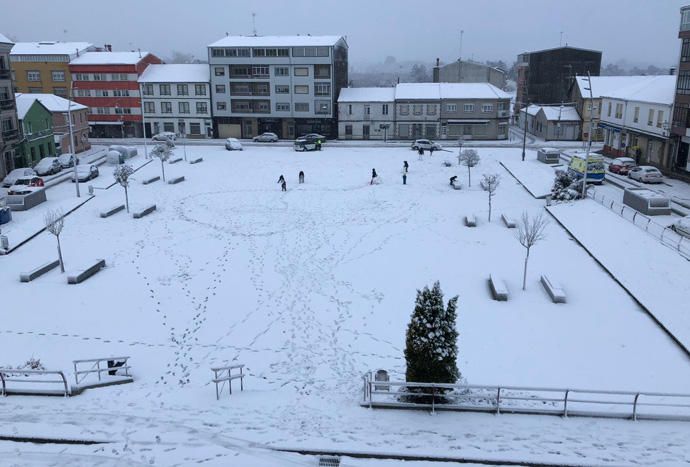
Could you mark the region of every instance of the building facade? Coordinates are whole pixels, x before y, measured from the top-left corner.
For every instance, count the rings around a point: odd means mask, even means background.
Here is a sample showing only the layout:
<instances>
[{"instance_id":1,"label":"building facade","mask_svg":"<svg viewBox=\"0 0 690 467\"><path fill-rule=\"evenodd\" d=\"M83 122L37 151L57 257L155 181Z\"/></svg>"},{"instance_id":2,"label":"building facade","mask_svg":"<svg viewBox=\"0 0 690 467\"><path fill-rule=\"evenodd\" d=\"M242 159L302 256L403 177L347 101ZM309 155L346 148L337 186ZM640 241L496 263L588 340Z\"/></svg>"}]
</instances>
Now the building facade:
<instances>
[{"instance_id":1,"label":"building facade","mask_svg":"<svg viewBox=\"0 0 690 467\"><path fill-rule=\"evenodd\" d=\"M663 75L651 77L642 83L623 87L607 96L602 96L602 108L600 124L604 132L604 154L616 157L625 156L635 158L638 164L650 164L662 168L669 168L672 153L670 134L670 126L676 80L675 76Z\"/></svg>"},{"instance_id":2,"label":"building facade","mask_svg":"<svg viewBox=\"0 0 690 467\"><path fill-rule=\"evenodd\" d=\"M339 36L228 36L208 46L210 73L212 110L215 136L220 138L231 137L249 138L266 131L275 132L280 138L292 138L307 133L316 132L332 137L337 136L337 99L341 88L346 87L348 82L348 47L344 38Z\"/></svg>"},{"instance_id":3,"label":"building facade","mask_svg":"<svg viewBox=\"0 0 690 467\"><path fill-rule=\"evenodd\" d=\"M21 159L17 161L16 154L16 149L20 139L20 133L18 123L11 71L10 66L10 54L13 44L8 38L0 33L0 179L4 177L10 171L19 166L17 163L21 163Z\"/></svg>"},{"instance_id":4,"label":"building facade","mask_svg":"<svg viewBox=\"0 0 690 467\"><path fill-rule=\"evenodd\" d=\"M678 72L677 85L674 98L674 110L671 130L675 144L675 149L672 160L671 168L684 173L690 173L690 48L690 5L680 8L680 14L681 18L678 36L681 41L681 47L680 60L678 66Z\"/></svg>"},{"instance_id":5,"label":"building facade","mask_svg":"<svg viewBox=\"0 0 690 467\"><path fill-rule=\"evenodd\" d=\"M147 52L88 52L72 60L69 67L74 80L74 101L89 107L89 122L92 137L105 137L122 138L143 136L141 100L138 80L140 76L149 65L162 63L159 58Z\"/></svg>"},{"instance_id":6,"label":"building facade","mask_svg":"<svg viewBox=\"0 0 690 467\"><path fill-rule=\"evenodd\" d=\"M507 139L510 113L510 96L497 87L488 83L465 83L461 84L440 84L440 91L441 102L440 109L440 139L482 139L498 140Z\"/></svg>"},{"instance_id":7,"label":"building facade","mask_svg":"<svg viewBox=\"0 0 690 467\"><path fill-rule=\"evenodd\" d=\"M394 137L395 121L395 88L343 88L338 99L338 134L340 139L369 139L386 140Z\"/></svg>"},{"instance_id":8,"label":"building facade","mask_svg":"<svg viewBox=\"0 0 690 467\"><path fill-rule=\"evenodd\" d=\"M42 42L19 42L14 45L10 57L15 83L15 92L26 93L44 93L53 94L68 98L72 80L69 68L70 61L87 52L97 50L92 44L84 42L70 42L44 41Z\"/></svg>"},{"instance_id":9,"label":"building facade","mask_svg":"<svg viewBox=\"0 0 690 467\"><path fill-rule=\"evenodd\" d=\"M52 118L51 112L34 96L30 94L16 94L17 112L22 135L22 139L19 145L19 152L23 160L22 166L33 166L45 157L55 156L56 152L53 133Z\"/></svg>"},{"instance_id":10,"label":"building facade","mask_svg":"<svg viewBox=\"0 0 690 467\"><path fill-rule=\"evenodd\" d=\"M575 107L571 106L545 106L531 105L520 110L519 127L524 130L527 124L527 131L533 135L546 141L572 141L579 140L581 136L581 131L582 121Z\"/></svg>"},{"instance_id":11,"label":"building facade","mask_svg":"<svg viewBox=\"0 0 690 467\"><path fill-rule=\"evenodd\" d=\"M517 61L517 91L515 109L516 114L524 107L529 104L560 104L568 101L568 93L572 80L579 75L585 76L589 72L591 76L598 76L600 72L602 52L598 51L577 48L566 46L557 48L520 54Z\"/></svg>"},{"instance_id":12,"label":"building facade","mask_svg":"<svg viewBox=\"0 0 690 467\"><path fill-rule=\"evenodd\" d=\"M205 64L161 64L148 66L139 79L140 90L143 102L144 122L147 137L164 131L177 133L192 138L206 138L213 137L211 108L209 66Z\"/></svg>"},{"instance_id":13,"label":"building facade","mask_svg":"<svg viewBox=\"0 0 690 467\"><path fill-rule=\"evenodd\" d=\"M436 64L433 70L433 82L464 83L489 83L503 90L506 84L505 71L484 64L467 61L458 60L441 66L438 58Z\"/></svg>"}]
</instances>

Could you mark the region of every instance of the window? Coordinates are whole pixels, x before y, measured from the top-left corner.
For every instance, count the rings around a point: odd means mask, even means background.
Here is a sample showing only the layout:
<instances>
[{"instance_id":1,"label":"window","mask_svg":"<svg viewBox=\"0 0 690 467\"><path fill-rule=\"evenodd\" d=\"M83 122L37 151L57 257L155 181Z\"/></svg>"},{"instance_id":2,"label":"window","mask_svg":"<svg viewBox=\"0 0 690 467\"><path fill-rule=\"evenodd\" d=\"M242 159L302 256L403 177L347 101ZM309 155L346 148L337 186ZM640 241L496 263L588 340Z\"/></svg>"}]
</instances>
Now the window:
<instances>
[{"instance_id":1,"label":"window","mask_svg":"<svg viewBox=\"0 0 690 467\"><path fill-rule=\"evenodd\" d=\"M423 112L423 105L421 104L413 104L413 114L416 115L421 115Z\"/></svg>"},{"instance_id":2,"label":"window","mask_svg":"<svg viewBox=\"0 0 690 467\"><path fill-rule=\"evenodd\" d=\"M331 87L330 83L316 83L315 82L314 87L315 96L330 96Z\"/></svg>"},{"instance_id":3,"label":"window","mask_svg":"<svg viewBox=\"0 0 690 467\"><path fill-rule=\"evenodd\" d=\"M208 112L207 103L205 102L197 102L196 105L196 113L199 114L207 114Z\"/></svg>"},{"instance_id":4,"label":"window","mask_svg":"<svg viewBox=\"0 0 690 467\"><path fill-rule=\"evenodd\" d=\"M265 65L255 65L251 67L251 73L252 77L259 78L268 78L269 76L269 67Z\"/></svg>"},{"instance_id":5,"label":"window","mask_svg":"<svg viewBox=\"0 0 690 467\"><path fill-rule=\"evenodd\" d=\"M37 82L41 80L40 75L40 71L27 71L27 80L33 82Z\"/></svg>"},{"instance_id":6,"label":"window","mask_svg":"<svg viewBox=\"0 0 690 467\"><path fill-rule=\"evenodd\" d=\"M500 111L504 111L508 110L508 103L506 102L499 102L498 105L498 110Z\"/></svg>"},{"instance_id":7,"label":"window","mask_svg":"<svg viewBox=\"0 0 690 467\"><path fill-rule=\"evenodd\" d=\"M289 85L275 85L275 93L278 94L289 94Z\"/></svg>"},{"instance_id":8,"label":"window","mask_svg":"<svg viewBox=\"0 0 690 467\"><path fill-rule=\"evenodd\" d=\"M382 107L382 115L388 115L389 113L389 109L388 104L383 104Z\"/></svg>"},{"instance_id":9,"label":"window","mask_svg":"<svg viewBox=\"0 0 690 467\"><path fill-rule=\"evenodd\" d=\"M107 81L107 75L104 73L94 73L93 76L93 80L96 81Z\"/></svg>"},{"instance_id":10,"label":"window","mask_svg":"<svg viewBox=\"0 0 690 467\"><path fill-rule=\"evenodd\" d=\"M212 57L250 57L250 48L212 48Z\"/></svg>"},{"instance_id":11,"label":"window","mask_svg":"<svg viewBox=\"0 0 690 467\"><path fill-rule=\"evenodd\" d=\"M201 133L201 127L200 123L190 123L190 134L195 135L200 135Z\"/></svg>"},{"instance_id":12,"label":"window","mask_svg":"<svg viewBox=\"0 0 690 467\"><path fill-rule=\"evenodd\" d=\"M89 79L89 75L85 73L77 73L72 75L75 81L88 81Z\"/></svg>"},{"instance_id":13,"label":"window","mask_svg":"<svg viewBox=\"0 0 690 467\"><path fill-rule=\"evenodd\" d=\"M639 121L639 117L640 109L637 105L634 110L634 117L633 119L634 123L638 123Z\"/></svg>"},{"instance_id":14,"label":"window","mask_svg":"<svg viewBox=\"0 0 690 467\"><path fill-rule=\"evenodd\" d=\"M129 94L129 90L123 89L125 90L113 90L113 96L118 97L127 97L131 94Z\"/></svg>"},{"instance_id":15,"label":"window","mask_svg":"<svg viewBox=\"0 0 690 467\"><path fill-rule=\"evenodd\" d=\"M63 97L67 97L67 88L65 87L54 87L53 90L53 94Z\"/></svg>"},{"instance_id":16,"label":"window","mask_svg":"<svg viewBox=\"0 0 690 467\"><path fill-rule=\"evenodd\" d=\"M289 67L275 67L274 70L274 75L277 76L289 76Z\"/></svg>"},{"instance_id":17,"label":"window","mask_svg":"<svg viewBox=\"0 0 690 467\"><path fill-rule=\"evenodd\" d=\"M370 105L366 105L365 103L364 108L364 114L366 115L370 115L371 111Z\"/></svg>"},{"instance_id":18,"label":"window","mask_svg":"<svg viewBox=\"0 0 690 467\"><path fill-rule=\"evenodd\" d=\"M167 95L167 96L171 95L171 88L170 84L160 84L159 87L159 94L162 95Z\"/></svg>"},{"instance_id":19,"label":"window","mask_svg":"<svg viewBox=\"0 0 690 467\"><path fill-rule=\"evenodd\" d=\"M226 91L226 86L224 85L215 85L215 92L218 93L225 93Z\"/></svg>"},{"instance_id":20,"label":"window","mask_svg":"<svg viewBox=\"0 0 690 467\"><path fill-rule=\"evenodd\" d=\"M314 66L314 78L319 79L330 79L331 77L331 69L330 65L318 64Z\"/></svg>"},{"instance_id":21,"label":"window","mask_svg":"<svg viewBox=\"0 0 690 467\"><path fill-rule=\"evenodd\" d=\"M150 114L155 113L155 103L153 102L144 102L144 112Z\"/></svg>"},{"instance_id":22,"label":"window","mask_svg":"<svg viewBox=\"0 0 690 467\"><path fill-rule=\"evenodd\" d=\"M231 78L246 78L251 77L250 67L246 65L231 65L229 73Z\"/></svg>"},{"instance_id":23,"label":"window","mask_svg":"<svg viewBox=\"0 0 690 467\"><path fill-rule=\"evenodd\" d=\"M652 126L653 125L654 111L653 109L649 109L648 116L648 120L647 124L648 126Z\"/></svg>"},{"instance_id":24,"label":"window","mask_svg":"<svg viewBox=\"0 0 690 467\"><path fill-rule=\"evenodd\" d=\"M142 87L142 89L143 95L148 96L152 96L154 93L154 89L153 84L144 84Z\"/></svg>"},{"instance_id":25,"label":"window","mask_svg":"<svg viewBox=\"0 0 690 467\"><path fill-rule=\"evenodd\" d=\"M161 113L172 113L172 103L170 102L161 102Z\"/></svg>"},{"instance_id":26,"label":"window","mask_svg":"<svg viewBox=\"0 0 690 467\"><path fill-rule=\"evenodd\" d=\"M309 110L309 103L295 103L295 111L298 112L308 112Z\"/></svg>"},{"instance_id":27,"label":"window","mask_svg":"<svg viewBox=\"0 0 690 467\"><path fill-rule=\"evenodd\" d=\"M112 74L111 75L111 81L127 81L128 79L128 75L125 73L114 73ZM106 80L106 78L102 79L105 80Z\"/></svg>"},{"instance_id":28,"label":"window","mask_svg":"<svg viewBox=\"0 0 690 467\"><path fill-rule=\"evenodd\" d=\"M309 94L309 86L307 85L295 85L294 88L294 93L297 94Z\"/></svg>"},{"instance_id":29,"label":"window","mask_svg":"<svg viewBox=\"0 0 690 467\"><path fill-rule=\"evenodd\" d=\"M463 104L463 111L466 112L474 112L474 104Z\"/></svg>"},{"instance_id":30,"label":"window","mask_svg":"<svg viewBox=\"0 0 690 467\"><path fill-rule=\"evenodd\" d=\"M189 102L178 102L178 109L179 113L183 113L186 114L190 113L190 111Z\"/></svg>"},{"instance_id":31,"label":"window","mask_svg":"<svg viewBox=\"0 0 690 467\"><path fill-rule=\"evenodd\" d=\"M131 114L131 110L130 108L122 107L115 107L114 109L114 113L119 115L126 114Z\"/></svg>"},{"instance_id":32,"label":"window","mask_svg":"<svg viewBox=\"0 0 690 467\"><path fill-rule=\"evenodd\" d=\"M289 56L289 49L285 48L253 48L252 53L254 57L285 57Z\"/></svg>"},{"instance_id":33,"label":"window","mask_svg":"<svg viewBox=\"0 0 690 467\"><path fill-rule=\"evenodd\" d=\"M436 105L432 104L427 104L426 107L426 111L427 115L435 115L436 113Z\"/></svg>"},{"instance_id":34,"label":"window","mask_svg":"<svg viewBox=\"0 0 690 467\"><path fill-rule=\"evenodd\" d=\"M607 115L609 117L611 117L612 103L610 101L608 102Z\"/></svg>"},{"instance_id":35,"label":"window","mask_svg":"<svg viewBox=\"0 0 690 467\"><path fill-rule=\"evenodd\" d=\"M64 82L65 80L65 72L63 71L52 71L51 73L52 77L52 81L57 82Z\"/></svg>"},{"instance_id":36,"label":"window","mask_svg":"<svg viewBox=\"0 0 690 467\"><path fill-rule=\"evenodd\" d=\"M348 136L352 136L352 125L346 125L345 128L345 135Z\"/></svg>"},{"instance_id":37,"label":"window","mask_svg":"<svg viewBox=\"0 0 690 467\"><path fill-rule=\"evenodd\" d=\"M290 104L288 103L276 103L275 110L279 112L289 112L290 110Z\"/></svg>"},{"instance_id":38,"label":"window","mask_svg":"<svg viewBox=\"0 0 690 467\"><path fill-rule=\"evenodd\" d=\"M214 75L217 76L225 76L225 67L214 67Z\"/></svg>"},{"instance_id":39,"label":"window","mask_svg":"<svg viewBox=\"0 0 690 467\"><path fill-rule=\"evenodd\" d=\"M680 60L682 62L686 62L690 61L690 39L686 38L682 41L681 55Z\"/></svg>"},{"instance_id":40,"label":"window","mask_svg":"<svg viewBox=\"0 0 690 467\"><path fill-rule=\"evenodd\" d=\"M225 111L226 109L226 103L224 102L217 102L216 105L217 110Z\"/></svg>"},{"instance_id":41,"label":"window","mask_svg":"<svg viewBox=\"0 0 690 467\"><path fill-rule=\"evenodd\" d=\"M615 112L615 118L617 119L621 119L622 117L623 108L623 104L621 103L616 103Z\"/></svg>"},{"instance_id":42,"label":"window","mask_svg":"<svg viewBox=\"0 0 690 467\"><path fill-rule=\"evenodd\" d=\"M483 104L482 107L482 112L487 113L492 112L493 110L493 104Z\"/></svg>"},{"instance_id":43,"label":"window","mask_svg":"<svg viewBox=\"0 0 690 467\"><path fill-rule=\"evenodd\" d=\"M308 47L292 47L292 57L329 57L329 47L314 47L310 46Z\"/></svg>"},{"instance_id":44,"label":"window","mask_svg":"<svg viewBox=\"0 0 690 467\"><path fill-rule=\"evenodd\" d=\"M681 12L681 21L680 30L683 31L690 29L690 9L682 9Z\"/></svg>"},{"instance_id":45,"label":"window","mask_svg":"<svg viewBox=\"0 0 690 467\"><path fill-rule=\"evenodd\" d=\"M258 101L257 105L258 111L258 112L263 113L269 113L270 111L270 101Z\"/></svg>"},{"instance_id":46,"label":"window","mask_svg":"<svg viewBox=\"0 0 690 467\"><path fill-rule=\"evenodd\" d=\"M83 97L90 97L91 95L91 94L90 90L86 89L76 89L75 92L76 92L76 96Z\"/></svg>"},{"instance_id":47,"label":"window","mask_svg":"<svg viewBox=\"0 0 690 467\"><path fill-rule=\"evenodd\" d=\"M307 67L295 67L294 70L294 76L302 77L309 76L309 68Z\"/></svg>"},{"instance_id":48,"label":"window","mask_svg":"<svg viewBox=\"0 0 690 467\"><path fill-rule=\"evenodd\" d=\"M202 84L195 84L195 95L200 96L205 96L206 94L206 85Z\"/></svg>"},{"instance_id":49,"label":"window","mask_svg":"<svg viewBox=\"0 0 690 467\"><path fill-rule=\"evenodd\" d=\"M170 122L166 122L164 123L163 124L163 131L168 132L175 132L174 123Z\"/></svg>"},{"instance_id":50,"label":"window","mask_svg":"<svg viewBox=\"0 0 690 467\"><path fill-rule=\"evenodd\" d=\"M399 113L402 115L408 115L409 113L409 104L401 104L399 107Z\"/></svg>"},{"instance_id":51,"label":"window","mask_svg":"<svg viewBox=\"0 0 690 467\"><path fill-rule=\"evenodd\" d=\"M96 113L99 114L103 115L105 114L109 114L109 109L104 107L97 107L96 109Z\"/></svg>"},{"instance_id":52,"label":"window","mask_svg":"<svg viewBox=\"0 0 690 467\"><path fill-rule=\"evenodd\" d=\"M186 84L177 84L177 95L180 96L184 96L189 95L188 89L188 85Z\"/></svg>"},{"instance_id":53,"label":"window","mask_svg":"<svg viewBox=\"0 0 690 467\"><path fill-rule=\"evenodd\" d=\"M316 114L329 114L330 112L330 101L324 100L318 100L316 101L315 102L315 110L314 110ZM369 108L367 105L367 110L368 112Z\"/></svg>"},{"instance_id":54,"label":"window","mask_svg":"<svg viewBox=\"0 0 690 467\"><path fill-rule=\"evenodd\" d=\"M95 90L95 93L96 97L108 97L109 95L109 91L107 90Z\"/></svg>"},{"instance_id":55,"label":"window","mask_svg":"<svg viewBox=\"0 0 690 467\"><path fill-rule=\"evenodd\" d=\"M658 110L657 115L657 120L656 127L658 128L662 128L663 119L664 113L662 110Z\"/></svg>"},{"instance_id":56,"label":"window","mask_svg":"<svg viewBox=\"0 0 690 467\"><path fill-rule=\"evenodd\" d=\"M457 110L457 104L447 104L446 107L446 111L449 112L456 112Z\"/></svg>"}]
</instances>

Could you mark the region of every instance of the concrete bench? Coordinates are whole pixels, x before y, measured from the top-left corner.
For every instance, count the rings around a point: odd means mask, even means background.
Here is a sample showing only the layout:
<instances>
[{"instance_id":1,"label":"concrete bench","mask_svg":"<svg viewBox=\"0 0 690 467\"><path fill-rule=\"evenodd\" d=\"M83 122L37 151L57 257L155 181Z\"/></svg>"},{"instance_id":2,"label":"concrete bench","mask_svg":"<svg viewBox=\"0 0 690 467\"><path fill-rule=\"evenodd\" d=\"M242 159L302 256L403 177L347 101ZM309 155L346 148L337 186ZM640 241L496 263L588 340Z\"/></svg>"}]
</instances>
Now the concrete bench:
<instances>
[{"instance_id":1,"label":"concrete bench","mask_svg":"<svg viewBox=\"0 0 690 467\"><path fill-rule=\"evenodd\" d=\"M168 163L171 164L175 164L183 160L183 158L181 157L178 157L170 159Z\"/></svg>"},{"instance_id":2,"label":"concrete bench","mask_svg":"<svg viewBox=\"0 0 690 467\"><path fill-rule=\"evenodd\" d=\"M476 227L477 224L476 217L475 215L470 215L465 217L465 225L468 227Z\"/></svg>"},{"instance_id":3,"label":"concrete bench","mask_svg":"<svg viewBox=\"0 0 690 467\"><path fill-rule=\"evenodd\" d=\"M493 298L498 301L507 301L509 296L509 292L504 280L493 274L490 274L489 279L489 284Z\"/></svg>"},{"instance_id":4,"label":"concrete bench","mask_svg":"<svg viewBox=\"0 0 690 467\"><path fill-rule=\"evenodd\" d=\"M104 259L98 259L94 264L83 270L77 274L68 276L67 280L68 284L78 284L84 281L94 275L107 265L106 264Z\"/></svg>"},{"instance_id":5,"label":"concrete bench","mask_svg":"<svg viewBox=\"0 0 690 467\"><path fill-rule=\"evenodd\" d=\"M13 211L25 211L30 209L37 205L46 201L46 189L40 189L25 195L7 195L5 199L6 205Z\"/></svg>"},{"instance_id":6,"label":"concrete bench","mask_svg":"<svg viewBox=\"0 0 690 467\"><path fill-rule=\"evenodd\" d=\"M203 161L203 157L198 157L194 159L192 159L188 162L191 164L195 164L199 163Z\"/></svg>"},{"instance_id":7,"label":"concrete bench","mask_svg":"<svg viewBox=\"0 0 690 467\"><path fill-rule=\"evenodd\" d=\"M101 212L100 215L101 218L106 218L116 213L125 209L125 205L121 204L110 208L110 209Z\"/></svg>"},{"instance_id":8,"label":"concrete bench","mask_svg":"<svg viewBox=\"0 0 690 467\"><path fill-rule=\"evenodd\" d=\"M550 280L546 275L541 275L541 282L549 296L552 298L553 303L566 303L566 295L561 285L557 283Z\"/></svg>"},{"instance_id":9,"label":"concrete bench","mask_svg":"<svg viewBox=\"0 0 690 467\"><path fill-rule=\"evenodd\" d=\"M133 218L138 219L143 217L151 213L156 210L156 206L157 205L153 204L133 213Z\"/></svg>"},{"instance_id":10,"label":"concrete bench","mask_svg":"<svg viewBox=\"0 0 690 467\"><path fill-rule=\"evenodd\" d=\"M154 182L158 181L162 178L160 176L156 175L143 180L142 183L142 184L147 185Z\"/></svg>"},{"instance_id":11,"label":"concrete bench","mask_svg":"<svg viewBox=\"0 0 690 467\"><path fill-rule=\"evenodd\" d=\"M59 265L59 260L55 260L44 264L36 268L31 271L22 273L20 275L20 282L29 282L37 278L53 269Z\"/></svg>"},{"instance_id":12,"label":"concrete bench","mask_svg":"<svg viewBox=\"0 0 690 467\"><path fill-rule=\"evenodd\" d=\"M185 180L185 177L183 176L179 176L177 177L176 177L169 179L167 183L172 185L177 184Z\"/></svg>"},{"instance_id":13,"label":"concrete bench","mask_svg":"<svg viewBox=\"0 0 690 467\"><path fill-rule=\"evenodd\" d=\"M507 228L516 228L516 222L513 218L509 217L502 213L501 217L502 221L503 221Z\"/></svg>"}]
</instances>

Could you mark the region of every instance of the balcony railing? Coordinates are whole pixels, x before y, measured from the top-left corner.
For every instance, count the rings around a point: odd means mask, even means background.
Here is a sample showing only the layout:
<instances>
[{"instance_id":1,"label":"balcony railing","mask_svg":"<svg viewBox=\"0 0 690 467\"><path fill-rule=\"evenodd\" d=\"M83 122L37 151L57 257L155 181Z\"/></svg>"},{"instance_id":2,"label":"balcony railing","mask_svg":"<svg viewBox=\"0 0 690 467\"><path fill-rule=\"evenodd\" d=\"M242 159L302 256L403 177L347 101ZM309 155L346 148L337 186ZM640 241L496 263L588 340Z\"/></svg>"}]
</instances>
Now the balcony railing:
<instances>
[{"instance_id":1,"label":"balcony railing","mask_svg":"<svg viewBox=\"0 0 690 467\"><path fill-rule=\"evenodd\" d=\"M11 110L15 108L15 105L14 100L10 99L4 99L0 96L0 110Z\"/></svg>"},{"instance_id":2,"label":"balcony railing","mask_svg":"<svg viewBox=\"0 0 690 467\"><path fill-rule=\"evenodd\" d=\"M0 79L10 79L11 77L11 71L7 69L0 69Z\"/></svg>"},{"instance_id":3,"label":"balcony railing","mask_svg":"<svg viewBox=\"0 0 690 467\"><path fill-rule=\"evenodd\" d=\"M3 140L19 139L19 131L16 129L12 129L10 130L3 130L2 133Z\"/></svg>"}]
</instances>

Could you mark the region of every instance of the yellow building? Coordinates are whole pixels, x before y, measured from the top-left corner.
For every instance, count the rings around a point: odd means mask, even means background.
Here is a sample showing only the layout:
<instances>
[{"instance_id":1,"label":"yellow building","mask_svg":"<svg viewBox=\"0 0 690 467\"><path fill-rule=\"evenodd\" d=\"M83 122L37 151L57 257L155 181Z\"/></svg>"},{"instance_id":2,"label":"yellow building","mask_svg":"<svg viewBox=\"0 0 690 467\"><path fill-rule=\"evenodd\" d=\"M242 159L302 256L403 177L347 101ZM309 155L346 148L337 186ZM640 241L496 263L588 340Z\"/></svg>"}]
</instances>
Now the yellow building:
<instances>
[{"instance_id":1,"label":"yellow building","mask_svg":"<svg viewBox=\"0 0 690 467\"><path fill-rule=\"evenodd\" d=\"M43 42L21 42L15 43L10 54L10 63L14 78L15 92L26 93L42 93L53 94L63 97L68 97L71 84L71 77L68 66L71 60L86 52L97 50L92 44L84 42L67 42L45 41Z\"/></svg>"}]
</instances>

